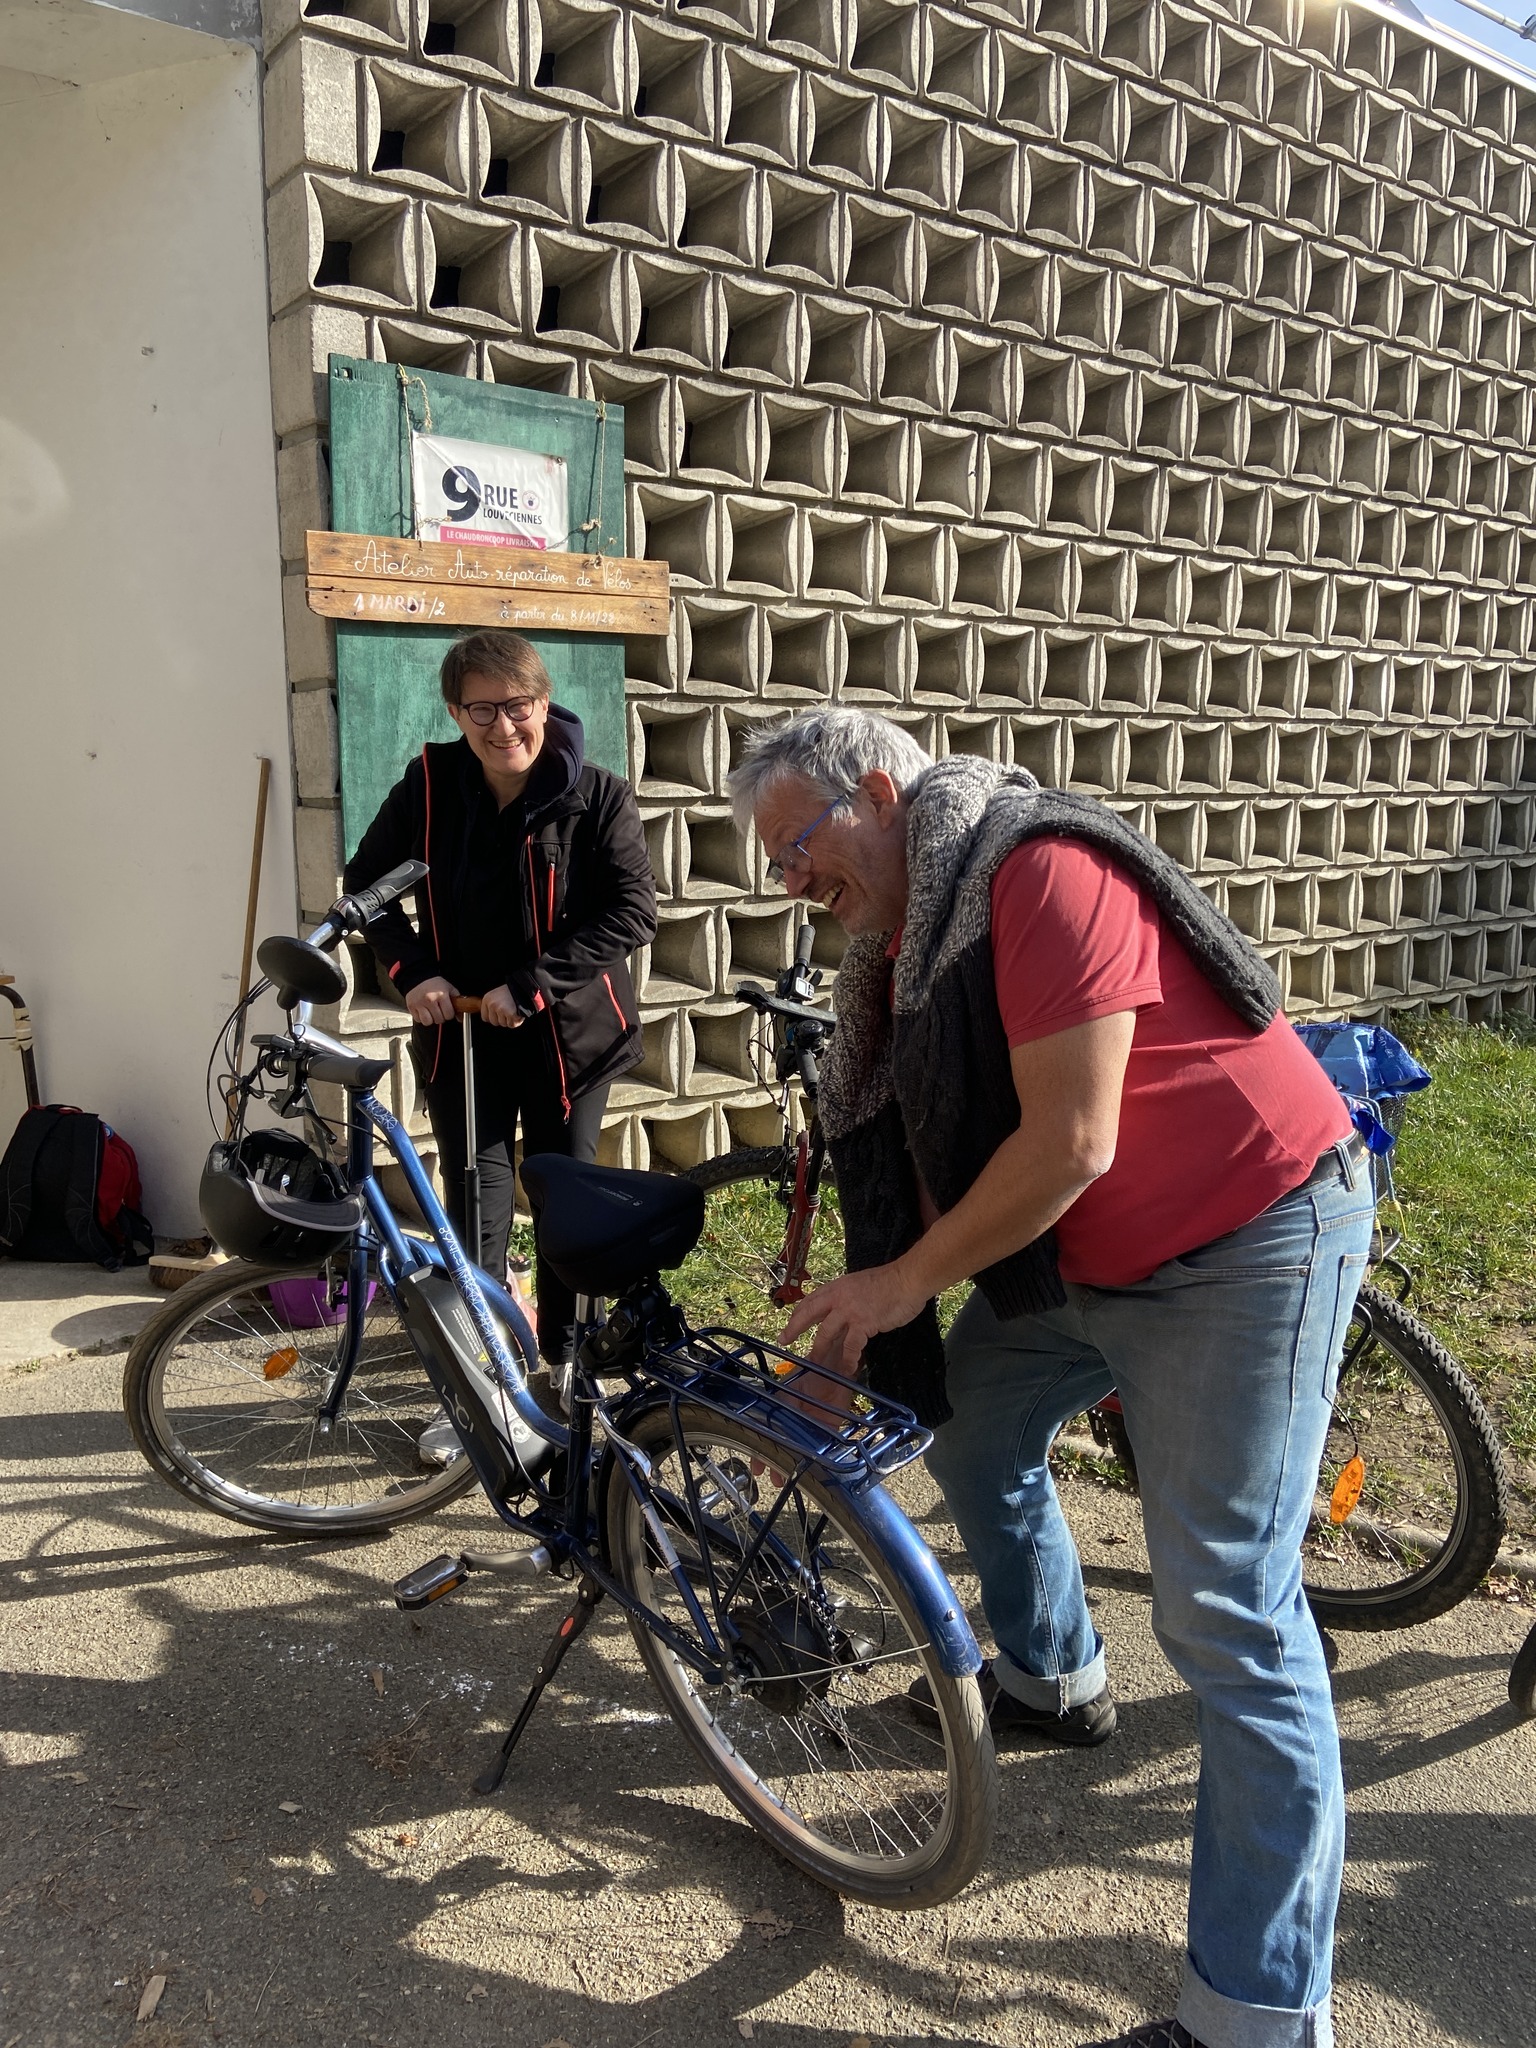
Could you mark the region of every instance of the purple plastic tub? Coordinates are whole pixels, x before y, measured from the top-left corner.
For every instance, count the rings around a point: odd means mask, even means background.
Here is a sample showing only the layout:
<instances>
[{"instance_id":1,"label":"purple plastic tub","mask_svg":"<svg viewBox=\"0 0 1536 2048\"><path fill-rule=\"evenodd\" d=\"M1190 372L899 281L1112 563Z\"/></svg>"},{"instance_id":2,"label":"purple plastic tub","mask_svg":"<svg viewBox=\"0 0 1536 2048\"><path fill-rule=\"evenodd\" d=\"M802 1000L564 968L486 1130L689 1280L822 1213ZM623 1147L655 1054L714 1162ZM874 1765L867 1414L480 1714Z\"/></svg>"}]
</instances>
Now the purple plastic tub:
<instances>
[{"instance_id":1,"label":"purple plastic tub","mask_svg":"<svg viewBox=\"0 0 1536 2048\"><path fill-rule=\"evenodd\" d=\"M321 1276L290 1279L267 1283L268 1294L279 1315L295 1330L337 1325L345 1321L347 1310L347 1290L344 1283L334 1304L329 1301L329 1282ZM369 1281L365 1306L373 1299L377 1283Z\"/></svg>"}]
</instances>

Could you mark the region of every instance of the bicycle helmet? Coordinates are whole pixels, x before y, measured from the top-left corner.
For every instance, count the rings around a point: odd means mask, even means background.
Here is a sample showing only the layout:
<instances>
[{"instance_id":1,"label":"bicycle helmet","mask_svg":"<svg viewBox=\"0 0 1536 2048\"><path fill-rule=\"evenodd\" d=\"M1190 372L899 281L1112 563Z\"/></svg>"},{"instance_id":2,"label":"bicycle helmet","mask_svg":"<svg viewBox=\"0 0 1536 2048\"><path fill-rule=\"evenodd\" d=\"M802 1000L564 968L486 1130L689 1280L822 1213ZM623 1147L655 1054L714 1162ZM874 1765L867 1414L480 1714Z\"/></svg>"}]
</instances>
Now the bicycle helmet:
<instances>
[{"instance_id":1,"label":"bicycle helmet","mask_svg":"<svg viewBox=\"0 0 1536 2048\"><path fill-rule=\"evenodd\" d=\"M272 1128L249 1132L239 1143L222 1142L212 1146L202 1175L199 1200L204 1226L225 1254L257 1263L276 1263L315 1270L347 1243L362 1221L362 1200L349 1192L341 1175L296 1134Z\"/></svg>"}]
</instances>

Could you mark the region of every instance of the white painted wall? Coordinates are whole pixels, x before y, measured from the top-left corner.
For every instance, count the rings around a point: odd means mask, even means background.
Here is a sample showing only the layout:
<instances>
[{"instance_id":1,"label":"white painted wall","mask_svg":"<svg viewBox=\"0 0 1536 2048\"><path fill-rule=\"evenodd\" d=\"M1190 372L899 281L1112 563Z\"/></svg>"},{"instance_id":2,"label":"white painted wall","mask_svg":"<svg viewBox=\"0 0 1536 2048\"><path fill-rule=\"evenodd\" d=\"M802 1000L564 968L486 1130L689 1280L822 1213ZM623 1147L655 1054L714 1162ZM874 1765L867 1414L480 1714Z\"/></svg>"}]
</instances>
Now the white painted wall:
<instances>
[{"instance_id":1,"label":"white painted wall","mask_svg":"<svg viewBox=\"0 0 1536 2048\"><path fill-rule=\"evenodd\" d=\"M162 1235L196 1231L196 1182L210 1136L202 1088L207 1053L236 992L260 754L274 763L259 927L292 930L296 897L269 370L257 55L247 47L65 0L46 11L67 33L55 61L32 13L26 72L0 69L0 854L0 967L14 974L33 1011L43 1097L97 1109L135 1144L151 1218ZM0 66L19 55L0 8Z\"/></svg>"}]
</instances>

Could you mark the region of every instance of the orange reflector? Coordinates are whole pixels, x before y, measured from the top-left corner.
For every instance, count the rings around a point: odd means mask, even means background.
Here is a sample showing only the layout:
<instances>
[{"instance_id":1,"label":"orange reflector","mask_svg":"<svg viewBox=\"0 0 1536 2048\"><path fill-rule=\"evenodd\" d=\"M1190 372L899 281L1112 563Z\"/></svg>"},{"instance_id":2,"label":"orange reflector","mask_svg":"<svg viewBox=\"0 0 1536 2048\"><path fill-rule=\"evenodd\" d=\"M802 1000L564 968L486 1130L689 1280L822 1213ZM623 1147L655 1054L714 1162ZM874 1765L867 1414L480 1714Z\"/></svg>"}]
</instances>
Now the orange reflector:
<instances>
[{"instance_id":1,"label":"orange reflector","mask_svg":"<svg viewBox=\"0 0 1536 2048\"><path fill-rule=\"evenodd\" d=\"M772 1360L770 1364L770 1369L776 1377L787 1377L795 1373L798 1369L797 1363L790 1360Z\"/></svg>"},{"instance_id":2,"label":"orange reflector","mask_svg":"<svg viewBox=\"0 0 1536 2048\"><path fill-rule=\"evenodd\" d=\"M264 1364L264 1377L268 1380L274 1380L288 1374L299 1362L299 1354L296 1348L287 1347L270 1353Z\"/></svg>"},{"instance_id":3,"label":"orange reflector","mask_svg":"<svg viewBox=\"0 0 1536 2048\"><path fill-rule=\"evenodd\" d=\"M1330 1504L1330 1520L1335 1527L1343 1524L1359 1503L1365 1479L1365 1465L1363 1459L1357 1452L1341 1470L1332 1492Z\"/></svg>"}]
</instances>

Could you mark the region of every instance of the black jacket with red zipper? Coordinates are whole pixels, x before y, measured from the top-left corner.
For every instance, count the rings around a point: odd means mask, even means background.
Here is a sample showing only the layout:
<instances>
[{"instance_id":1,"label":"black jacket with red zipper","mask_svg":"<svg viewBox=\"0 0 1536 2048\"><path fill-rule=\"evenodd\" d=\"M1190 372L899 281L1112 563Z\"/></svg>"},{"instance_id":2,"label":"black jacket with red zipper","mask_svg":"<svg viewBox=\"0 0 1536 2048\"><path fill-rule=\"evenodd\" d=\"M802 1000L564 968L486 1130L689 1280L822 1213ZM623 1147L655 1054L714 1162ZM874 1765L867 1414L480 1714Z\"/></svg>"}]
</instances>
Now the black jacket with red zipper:
<instances>
[{"instance_id":1,"label":"black jacket with red zipper","mask_svg":"<svg viewBox=\"0 0 1536 2048\"><path fill-rule=\"evenodd\" d=\"M634 796L624 779L585 761L583 728L577 715L551 703L543 744L525 794L519 889L508 906L507 987L548 1048L553 1078L567 1101L619 1076L642 1058L641 1029L627 955L653 937L657 926L655 888ZM474 821L487 793L483 771L467 740L427 744L385 800L344 872L347 891L359 890L407 858L426 861L430 875L416 893L417 926L396 901L368 930L374 952L402 995L437 973L467 993L479 993L465 969L465 945L458 912L468 882ZM415 1044L424 1075L437 1067L442 1027L416 1027Z\"/></svg>"}]
</instances>

